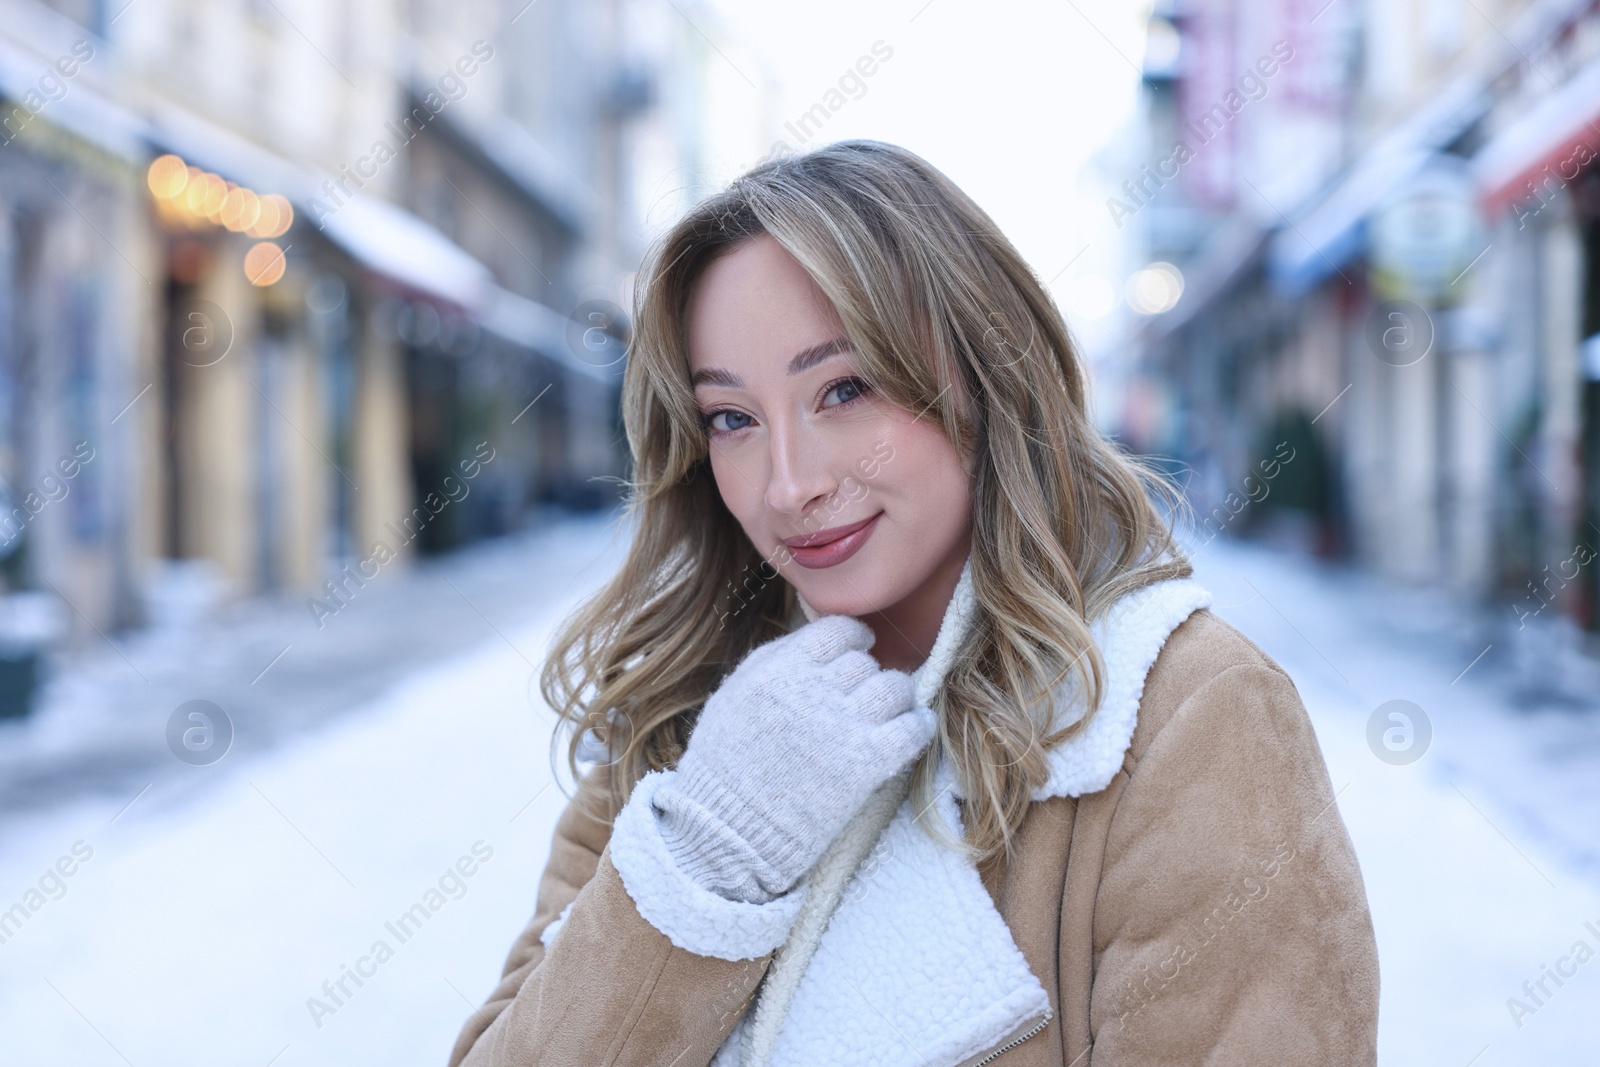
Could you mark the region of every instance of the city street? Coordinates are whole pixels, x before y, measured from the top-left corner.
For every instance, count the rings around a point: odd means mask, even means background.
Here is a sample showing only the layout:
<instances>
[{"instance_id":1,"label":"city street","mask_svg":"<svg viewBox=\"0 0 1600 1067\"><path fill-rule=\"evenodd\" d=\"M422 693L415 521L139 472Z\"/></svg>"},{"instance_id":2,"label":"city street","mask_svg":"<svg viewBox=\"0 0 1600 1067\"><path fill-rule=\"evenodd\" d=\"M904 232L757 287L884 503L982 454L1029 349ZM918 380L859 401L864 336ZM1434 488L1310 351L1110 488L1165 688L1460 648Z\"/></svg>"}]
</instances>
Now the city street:
<instances>
[{"instance_id":1,"label":"city street","mask_svg":"<svg viewBox=\"0 0 1600 1067\"><path fill-rule=\"evenodd\" d=\"M351 693L269 737L249 740L259 715L241 723L237 748L211 767L141 765L125 794L64 792L26 810L10 802L0 846L0 901L8 905L39 885L46 869L74 872L48 881L47 902L0 949L0 1030L15 1061L93 1064L443 1064L458 1027L494 983L506 949L527 919L567 784L552 784L548 753L552 721L529 687L555 621L621 557L604 519L576 519L482 546L404 576L385 576L338 621L373 642L406 640L408 673L341 683L338 654L324 660L326 691ZM1217 541L1193 550L1199 577L1216 595L1214 608L1289 670L1311 712L1366 879L1383 964L1380 1063L1458 1065L1574 1063L1587 1056L1600 1006L1600 967L1572 961L1575 943L1600 944L1600 882L1590 829L1600 808L1582 765L1600 746L1600 717L1569 702L1537 709L1518 696L1492 627L1464 626L1448 605L1401 596L1368 579L1260 548ZM1377 759L1366 738L1371 711L1391 698L1414 701L1432 722L1432 741L1423 757L1405 766ZM275 637L263 614L250 617L262 649L298 641L306 620L283 614ZM389 926L433 890L444 903L401 941ZM108 698L131 687L109 665L92 674ZM82 677L61 702L94 703ZM73 713L66 706L45 708L38 731ZM132 664L157 668L159 655L131 650ZM154 712L141 719L163 745ZM297 685L316 690L309 666ZM393 953L372 961L379 940ZM1513 996L1531 1009L1513 1016Z\"/></svg>"},{"instance_id":2,"label":"city street","mask_svg":"<svg viewBox=\"0 0 1600 1067\"><path fill-rule=\"evenodd\" d=\"M1600 149L1600 4L1561 0L1001 4L343 0L226 4L6 0L0 55L0 1064L442 1067L529 918L574 773L539 684L554 633L626 559L630 498L647 534L698 524L671 565L713 575L745 533L784 539L801 567L843 564L878 524L844 509L867 495L889 514L868 581L830 609L864 613L887 665L921 658L928 575L945 572L965 514L1008 537L1006 589L1061 550L1089 569L1104 531L1138 531L1135 480L1159 474L1211 608L1285 669L1309 713L1331 780L1315 828L1342 814L1361 868L1294 866L1310 915L1371 913L1382 973L1375 992L1366 937L1257 919L1274 938L1214 1012L1175 988L1161 1062L1340 1061L1455 1067L1600 1063ZM1106 958L1155 942L1117 910L1203 927L1197 881L1184 917L1141 897L1160 880L1154 863L1137 889L1108 876L1054 946L1062 974L1102 969L1093 996L1060 1002L1059 1035L1101 1026ZM905 965L885 987L795 970L833 995L825 1031L844 1051L768 1058L897 1064L881 1005L921 1005ZM1186 807L1224 831L1187 835L1221 876L1244 797ZM1033 1042L994 1066L1131 1067L1103 1038L1094 1057ZM1239 788L1286 796L1302 768L1258 762ZM983 1016L998 1045L1032 1034L1010 998ZM845 771L784 742L786 758L846 797ZM679 618L688 645L667 672L728 660ZM1109 873L1074 845L1067 885ZM1034 627L1037 597L1022 596L999 624ZM1242 706L1219 743L1255 743Z\"/></svg>"}]
</instances>

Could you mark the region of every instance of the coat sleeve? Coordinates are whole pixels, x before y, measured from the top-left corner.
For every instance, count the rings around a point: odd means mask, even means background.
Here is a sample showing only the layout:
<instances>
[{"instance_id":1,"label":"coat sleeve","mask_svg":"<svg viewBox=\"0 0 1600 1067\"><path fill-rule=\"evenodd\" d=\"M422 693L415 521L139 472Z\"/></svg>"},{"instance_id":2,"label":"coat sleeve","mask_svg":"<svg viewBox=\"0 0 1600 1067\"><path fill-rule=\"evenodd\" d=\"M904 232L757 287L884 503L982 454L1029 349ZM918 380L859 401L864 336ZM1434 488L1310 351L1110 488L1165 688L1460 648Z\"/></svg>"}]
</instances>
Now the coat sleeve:
<instances>
[{"instance_id":1,"label":"coat sleeve","mask_svg":"<svg viewBox=\"0 0 1600 1067\"><path fill-rule=\"evenodd\" d=\"M540 880L533 919L511 947L499 984L461 1030L448 1062L451 1067L640 1067L670 1063L677 1067L706 1067L749 1003L777 947L785 939L801 902L801 888L762 905L724 899L698 886L674 866L649 804L655 788L675 771L650 772L612 819L604 764L585 776L556 825L549 862Z\"/></svg>"},{"instance_id":2,"label":"coat sleeve","mask_svg":"<svg viewBox=\"0 0 1600 1067\"><path fill-rule=\"evenodd\" d=\"M1363 881L1309 717L1290 677L1268 660L1224 668L1182 701L1127 774L1109 829L1094 920L1095 970L1091 994L1092 1065L1124 1067L1175 1063L1249 1065L1296 1063L1375 1064L1378 1003L1377 951Z\"/></svg>"}]
</instances>

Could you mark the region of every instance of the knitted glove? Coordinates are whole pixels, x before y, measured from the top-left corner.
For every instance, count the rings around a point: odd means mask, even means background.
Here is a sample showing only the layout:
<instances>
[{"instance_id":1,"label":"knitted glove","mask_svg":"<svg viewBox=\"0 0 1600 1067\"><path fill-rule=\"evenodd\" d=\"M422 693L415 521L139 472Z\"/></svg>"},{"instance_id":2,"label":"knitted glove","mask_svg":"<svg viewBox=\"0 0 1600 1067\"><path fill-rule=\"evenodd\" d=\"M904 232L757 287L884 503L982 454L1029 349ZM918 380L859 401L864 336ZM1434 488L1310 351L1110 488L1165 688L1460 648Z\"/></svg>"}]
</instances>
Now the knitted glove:
<instances>
[{"instance_id":1,"label":"knitted glove","mask_svg":"<svg viewBox=\"0 0 1600 1067\"><path fill-rule=\"evenodd\" d=\"M824 617L754 649L707 699L674 775L654 796L654 812L664 839L680 868L700 885L727 898L762 904L792 889L879 785L906 767L932 739L938 723L932 710L914 704L912 677L902 671L881 669L866 651L874 641L873 630L856 618L837 615Z\"/></svg>"}]
</instances>

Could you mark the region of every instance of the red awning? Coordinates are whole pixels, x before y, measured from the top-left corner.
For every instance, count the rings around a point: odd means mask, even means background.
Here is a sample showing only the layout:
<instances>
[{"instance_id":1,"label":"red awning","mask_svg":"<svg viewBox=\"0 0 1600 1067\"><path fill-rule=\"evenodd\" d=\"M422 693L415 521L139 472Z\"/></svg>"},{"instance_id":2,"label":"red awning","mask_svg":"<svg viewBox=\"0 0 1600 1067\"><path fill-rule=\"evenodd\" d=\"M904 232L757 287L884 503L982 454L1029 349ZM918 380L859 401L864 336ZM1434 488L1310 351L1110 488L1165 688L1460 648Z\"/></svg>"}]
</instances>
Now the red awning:
<instances>
[{"instance_id":1,"label":"red awning","mask_svg":"<svg viewBox=\"0 0 1600 1067\"><path fill-rule=\"evenodd\" d=\"M1524 201L1535 209L1559 187L1574 179L1585 164L1600 157L1600 60L1590 64L1567 83L1548 94L1497 134L1477 153L1472 163L1484 212L1491 213Z\"/></svg>"}]
</instances>

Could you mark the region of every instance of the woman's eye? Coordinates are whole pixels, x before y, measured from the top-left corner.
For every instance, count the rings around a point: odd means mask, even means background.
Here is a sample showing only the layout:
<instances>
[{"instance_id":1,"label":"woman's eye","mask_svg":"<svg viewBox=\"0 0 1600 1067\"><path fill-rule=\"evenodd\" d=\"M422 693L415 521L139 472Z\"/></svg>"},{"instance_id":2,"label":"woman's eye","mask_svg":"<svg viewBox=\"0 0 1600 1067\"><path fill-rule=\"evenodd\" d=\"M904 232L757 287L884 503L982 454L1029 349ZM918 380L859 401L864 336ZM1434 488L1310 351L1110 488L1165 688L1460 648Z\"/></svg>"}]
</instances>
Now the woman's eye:
<instances>
[{"instance_id":1,"label":"woman's eye","mask_svg":"<svg viewBox=\"0 0 1600 1067\"><path fill-rule=\"evenodd\" d=\"M749 423L750 418L747 414L729 409L721 409L707 413L702 420L704 426L711 431L719 433L732 432L746 427ZM723 419L727 419L726 423L718 423Z\"/></svg>"},{"instance_id":2,"label":"woman's eye","mask_svg":"<svg viewBox=\"0 0 1600 1067\"><path fill-rule=\"evenodd\" d=\"M864 380L857 378L848 378L832 384L825 390L825 397L837 394L839 398L836 404L823 406L841 406L859 398L867 392L870 388Z\"/></svg>"}]
</instances>

